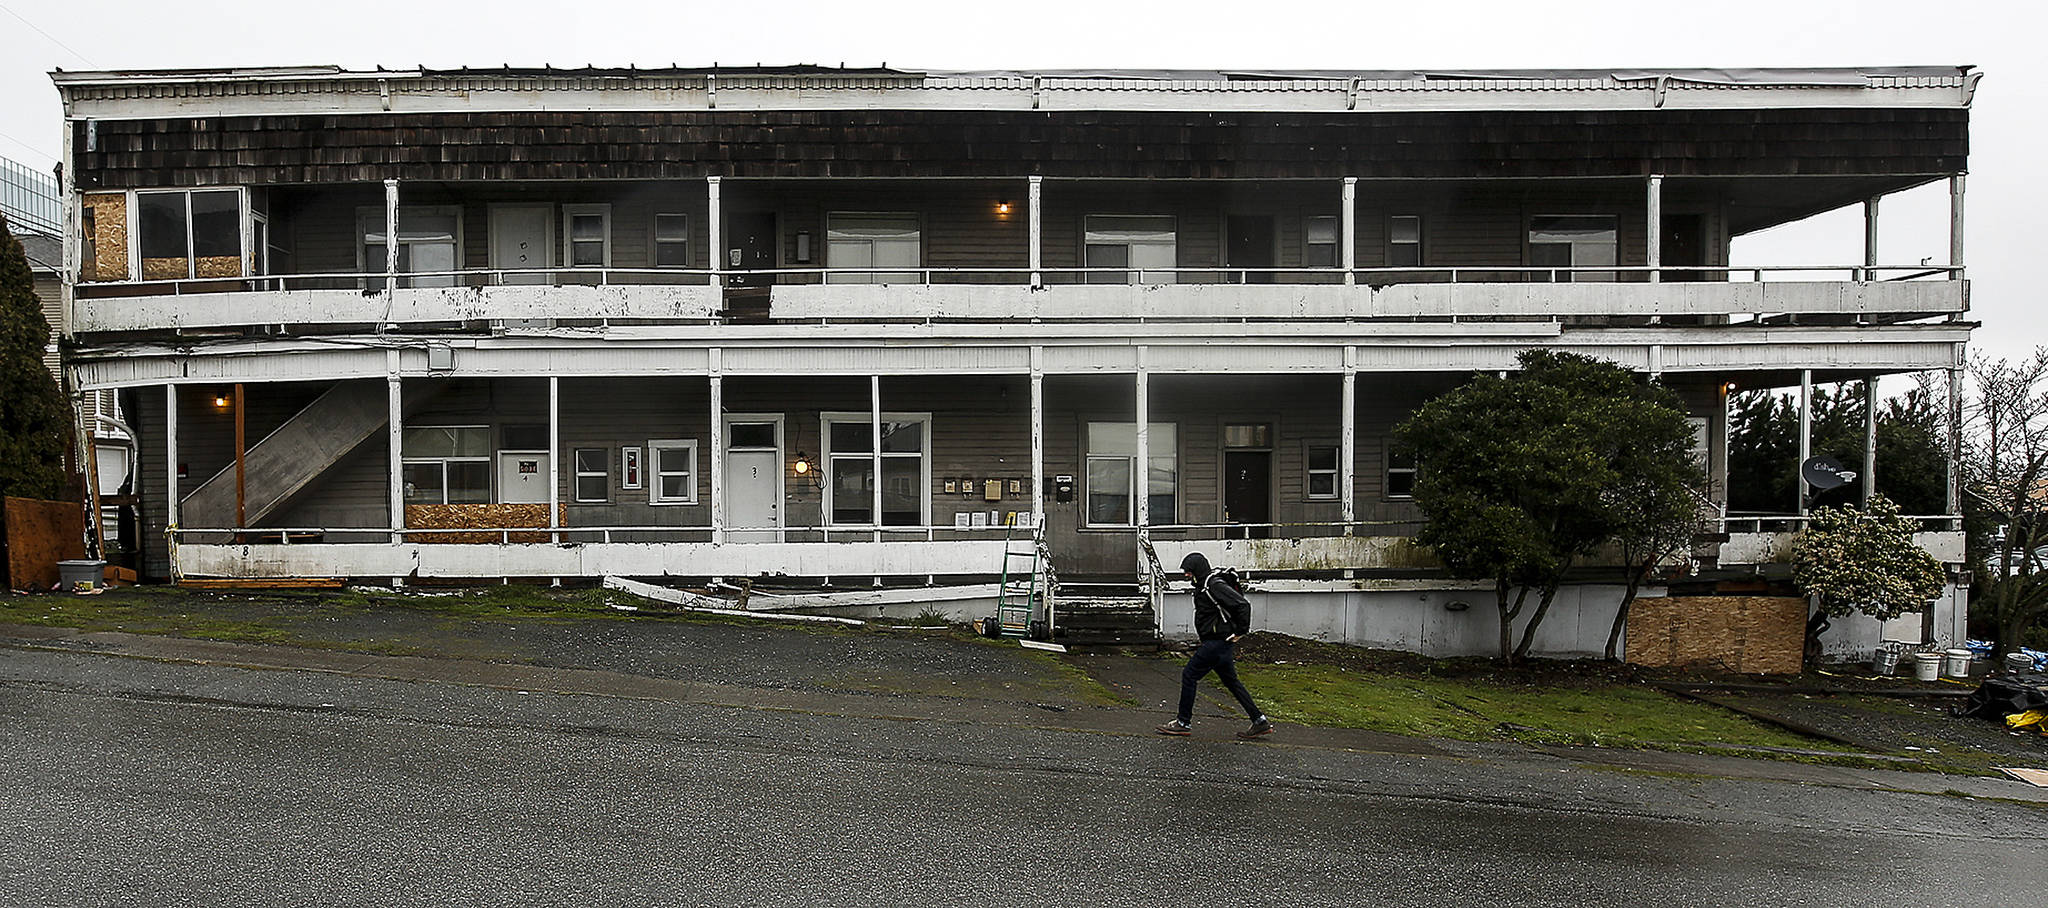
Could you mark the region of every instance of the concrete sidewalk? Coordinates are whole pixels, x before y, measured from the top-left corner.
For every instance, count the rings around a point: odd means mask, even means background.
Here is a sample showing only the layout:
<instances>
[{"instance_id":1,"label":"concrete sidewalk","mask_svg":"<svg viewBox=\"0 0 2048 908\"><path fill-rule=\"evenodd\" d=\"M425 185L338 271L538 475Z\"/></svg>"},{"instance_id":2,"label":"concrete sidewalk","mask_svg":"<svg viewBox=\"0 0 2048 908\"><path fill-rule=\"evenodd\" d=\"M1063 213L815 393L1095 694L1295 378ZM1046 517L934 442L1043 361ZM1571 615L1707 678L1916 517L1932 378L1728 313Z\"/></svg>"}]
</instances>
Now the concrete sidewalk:
<instances>
[{"instance_id":1,"label":"concrete sidewalk","mask_svg":"<svg viewBox=\"0 0 2048 908\"><path fill-rule=\"evenodd\" d=\"M732 684L589 668L412 656L385 656L314 649L148 635L0 624L0 647L263 670L325 673L354 678L460 685L584 696L639 699L904 721L989 724L1064 733L1153 737L1152 728L1168 711L1151 702L1178 690L1178 663L1118 656L1073 657L1112 691L1138 702L1139 706L1096 706L1029 698L1007 699L978 690L967 696L936 696L925 693L870 693ZM1578 747L1529 748L1521 745L1414 738L1363 730L1284 725L1274 737L1247 744L1230 737L1243 722L1234 704L1205 697L1197 716L1197 745L1335 749L1362 753L1442 757L1485 763L1554 760L1563 768L1584 768L1992 798L2048 804L2048 790L2010 780L1671 752Z\"/></svg>"}]
</instances>

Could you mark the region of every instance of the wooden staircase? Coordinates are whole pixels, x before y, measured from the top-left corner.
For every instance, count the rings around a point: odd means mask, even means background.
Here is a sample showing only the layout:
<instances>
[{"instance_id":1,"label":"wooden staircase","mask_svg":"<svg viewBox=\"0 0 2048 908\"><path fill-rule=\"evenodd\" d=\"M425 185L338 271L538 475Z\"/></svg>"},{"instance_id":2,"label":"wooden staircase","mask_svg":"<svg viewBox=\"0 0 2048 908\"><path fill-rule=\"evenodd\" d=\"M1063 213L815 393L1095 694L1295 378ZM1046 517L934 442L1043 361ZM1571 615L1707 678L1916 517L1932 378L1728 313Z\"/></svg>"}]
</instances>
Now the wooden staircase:
<instances>
[{"instance_id":1,"label":"wooden staircase","mask_svg":"<svg viewBox=\"0 0 2048 908\"><path fill-rule=\"evenodd\" d=\"M1159 644L1157 619L1148 596L1133 582L1098 582L1062 580L1057 606L1056 640L1074 649L1129 648L1156 649Z\"/></svg>"}]
</instances>

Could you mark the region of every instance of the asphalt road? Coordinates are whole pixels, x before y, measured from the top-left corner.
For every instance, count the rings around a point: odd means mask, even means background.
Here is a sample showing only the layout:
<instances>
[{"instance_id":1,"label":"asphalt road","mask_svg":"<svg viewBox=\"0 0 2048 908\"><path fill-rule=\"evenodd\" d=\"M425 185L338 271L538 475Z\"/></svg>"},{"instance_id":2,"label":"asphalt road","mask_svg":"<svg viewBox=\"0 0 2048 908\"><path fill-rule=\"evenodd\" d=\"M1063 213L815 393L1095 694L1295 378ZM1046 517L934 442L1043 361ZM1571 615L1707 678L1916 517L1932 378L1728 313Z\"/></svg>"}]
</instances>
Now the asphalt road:
<instances>
[{"instance_id":1,"label":"asphalt road","mask_svg":"<svg viewBox=\"0 0 2048 908\"><path fill-rule=\"evenodd\" d=\"M1176 904L1249 905L2040 905L2048 886L2042 806L1932 795L1602 770L1528 754L1408 755L941 720L914 722L851 714L374 680L19 649L0 651L0 887L8 904L63 905L1110 905Z\"/></svg>"}]
</instances>

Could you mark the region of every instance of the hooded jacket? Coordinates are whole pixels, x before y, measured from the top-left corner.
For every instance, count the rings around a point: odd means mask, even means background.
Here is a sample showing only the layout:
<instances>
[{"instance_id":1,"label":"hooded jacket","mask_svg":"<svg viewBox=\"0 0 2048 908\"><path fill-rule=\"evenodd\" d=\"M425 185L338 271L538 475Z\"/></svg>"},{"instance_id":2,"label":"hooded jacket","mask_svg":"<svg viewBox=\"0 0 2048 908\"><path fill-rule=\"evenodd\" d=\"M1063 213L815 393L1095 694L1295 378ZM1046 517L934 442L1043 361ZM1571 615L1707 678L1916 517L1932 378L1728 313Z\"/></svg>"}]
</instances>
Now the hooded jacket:
<instances>
[{"instance_id":1,"label":"hooded jacket","mask_svg":"<svg viewBox=\"0 0 2048 908\"><path fill-rule=\"evenodd\" d=\"M1194 576L1194 622L1197 635L1202 641L1223 640L1233 636L1243 636L1250 631L1251 609L1249 601L1235 589L1215 575L1206 557L1199 553L1190 553L1181 564L1182 570Z\"/></svg>"}]
</instances>

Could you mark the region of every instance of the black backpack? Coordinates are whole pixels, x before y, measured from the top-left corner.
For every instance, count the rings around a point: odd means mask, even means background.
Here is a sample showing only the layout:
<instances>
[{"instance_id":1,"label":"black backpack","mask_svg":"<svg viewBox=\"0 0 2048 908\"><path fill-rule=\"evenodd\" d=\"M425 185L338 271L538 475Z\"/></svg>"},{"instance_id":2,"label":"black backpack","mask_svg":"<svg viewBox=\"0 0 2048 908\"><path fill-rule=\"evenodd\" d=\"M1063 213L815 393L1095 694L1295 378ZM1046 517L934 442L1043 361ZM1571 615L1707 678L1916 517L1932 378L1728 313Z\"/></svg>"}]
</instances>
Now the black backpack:
<instances>
[{"instance_id":1,"label":"black backpack","mask_svg":"<svg viewBox=\"0 0 2048 908\"><path fill-rule=\"evenodd\" d=\"M1212 570L1212 577L1221 580L1241 595L1246 593L1246 585L1242 577L1234 567L1219 567Z\"/></svg>"}]
</instances>

